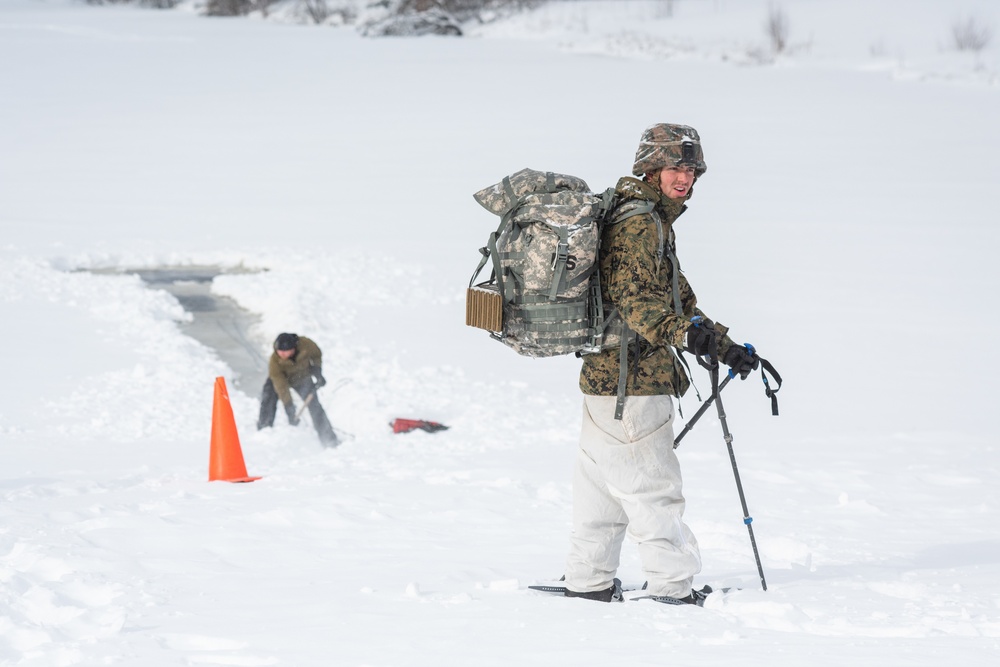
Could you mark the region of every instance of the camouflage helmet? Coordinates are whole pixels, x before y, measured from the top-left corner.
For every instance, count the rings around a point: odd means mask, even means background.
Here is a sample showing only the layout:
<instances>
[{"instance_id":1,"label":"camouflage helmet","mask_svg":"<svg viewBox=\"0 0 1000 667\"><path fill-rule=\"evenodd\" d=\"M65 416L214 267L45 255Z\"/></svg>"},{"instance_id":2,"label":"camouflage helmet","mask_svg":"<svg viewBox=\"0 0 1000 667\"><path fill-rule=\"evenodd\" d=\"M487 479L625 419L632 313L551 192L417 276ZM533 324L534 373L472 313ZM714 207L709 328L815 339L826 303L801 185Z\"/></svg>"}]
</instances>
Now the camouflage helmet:
<instances>
[{"instance_id":1,"label":"camouflage helmet","mask_svg":"<svg viewBox=\"0 0 1000 667\"><path fill-rule=\"evenodd\" d=\"M694 128L684 125L660 123L648 127L643 133L631 172L637 177L650 172L655 172L665 167L679 165L683 163L693 164L695 168L695 176L699 177L705 173L707 169L698 133Z\"/></svg>"}]
</instances>

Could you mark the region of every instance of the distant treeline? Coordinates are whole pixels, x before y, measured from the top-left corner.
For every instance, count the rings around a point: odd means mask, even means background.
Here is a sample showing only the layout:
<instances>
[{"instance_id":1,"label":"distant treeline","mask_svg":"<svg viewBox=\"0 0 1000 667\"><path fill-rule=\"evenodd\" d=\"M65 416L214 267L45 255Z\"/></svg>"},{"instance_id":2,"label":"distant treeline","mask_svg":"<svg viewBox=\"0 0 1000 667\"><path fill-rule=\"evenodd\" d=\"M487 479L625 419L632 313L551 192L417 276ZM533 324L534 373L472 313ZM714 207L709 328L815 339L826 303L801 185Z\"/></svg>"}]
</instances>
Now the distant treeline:
<instances>
[{"instance_id":1,"label":"distant treeline","mask_svg":"<svg viewBox=\"0 0 1000 667\"><path fill-rule=\"evenodd\" d=\"M412 14L437 11L448 12L460 21L480 18L485 11L501 11L508 13L538 6L553 0L202 0L203 13L210 16L243 16L257 11L266 16L277 7L291 5L315 18L323 19L335 15L345 19L355 18L366 9L380 10L389 14ZM89 4L97 5L114 4L131 4L158 9L170 9L176 7L183 0L85 0Z\"/></svg>"}]
</instances>

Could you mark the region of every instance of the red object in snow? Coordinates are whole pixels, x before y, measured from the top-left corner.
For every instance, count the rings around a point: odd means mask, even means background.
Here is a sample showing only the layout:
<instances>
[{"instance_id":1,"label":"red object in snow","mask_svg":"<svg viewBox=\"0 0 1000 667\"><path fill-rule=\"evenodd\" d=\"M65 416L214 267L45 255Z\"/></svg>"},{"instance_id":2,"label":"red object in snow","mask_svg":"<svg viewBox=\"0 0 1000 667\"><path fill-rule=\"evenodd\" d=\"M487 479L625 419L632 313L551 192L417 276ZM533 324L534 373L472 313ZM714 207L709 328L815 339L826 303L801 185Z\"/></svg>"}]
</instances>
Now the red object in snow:
<instances>
[{"instance_id":1,"label":"red object in snow","mask_svg":"<svg viewBox=\"0 0 1000 667\"><path fill-rule=\"evenodd\" d=\"M447 430L449 427L436 422L398 418L389 423L395 433L406 433L417 429L421 429L427 432L431 433L442 430Z\"/></svg>"}]
</instances>

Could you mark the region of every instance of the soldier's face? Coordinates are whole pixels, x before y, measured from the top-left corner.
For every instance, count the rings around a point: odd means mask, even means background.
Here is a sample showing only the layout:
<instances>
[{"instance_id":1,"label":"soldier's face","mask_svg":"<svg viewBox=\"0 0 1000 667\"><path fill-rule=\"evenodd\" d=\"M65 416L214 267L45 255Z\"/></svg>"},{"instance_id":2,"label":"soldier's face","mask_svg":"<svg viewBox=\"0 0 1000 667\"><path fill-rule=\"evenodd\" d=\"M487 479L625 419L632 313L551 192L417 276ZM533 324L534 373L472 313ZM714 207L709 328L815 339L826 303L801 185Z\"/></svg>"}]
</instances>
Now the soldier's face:
<instances>
[{"instance_id":1,"label":"soldier's face","mask_svg":"<svg viewBox=\"0 0 1000 667\"><path fill-rule=\"evenodd\" d=\"M679 166L666 167L661 170L659 178L659 183L661 192L671 199L677 199L687 197L694 182L695 178L695 168L691 165L684 164Z\"/></svg>"},{"instance_id":2,"label":"soldier's face","mask_svg":"<svg viewBox=\"0 0 1000 667\"><path fill-rule=\"evenodd\" d=\"M276 350L276 352L281 359L289 359L295 352L294 348L290 350Z\"/></svg>"}]
</instances>

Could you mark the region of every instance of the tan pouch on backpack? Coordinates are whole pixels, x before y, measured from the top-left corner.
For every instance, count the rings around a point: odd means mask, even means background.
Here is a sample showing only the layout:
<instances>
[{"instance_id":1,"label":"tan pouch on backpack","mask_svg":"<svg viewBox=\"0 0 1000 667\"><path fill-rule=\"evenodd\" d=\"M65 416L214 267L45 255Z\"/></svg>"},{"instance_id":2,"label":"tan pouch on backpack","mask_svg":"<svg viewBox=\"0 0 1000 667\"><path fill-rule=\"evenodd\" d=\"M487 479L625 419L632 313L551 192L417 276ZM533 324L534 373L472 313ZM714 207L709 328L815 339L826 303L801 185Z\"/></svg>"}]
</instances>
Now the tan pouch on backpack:
<instances>
[{"instance_id":1,"label":"tan pouch on backpack","mask_svg":"<svg viewBox=\"0 0 1000 667\"><path fill-rule=\"evenodd\" d=\"M467 288L466 311L466 325L498 333L502 331L503 317L503 305L502 298L496 285L482 284Z\"/></svg>"}]
</instances>

